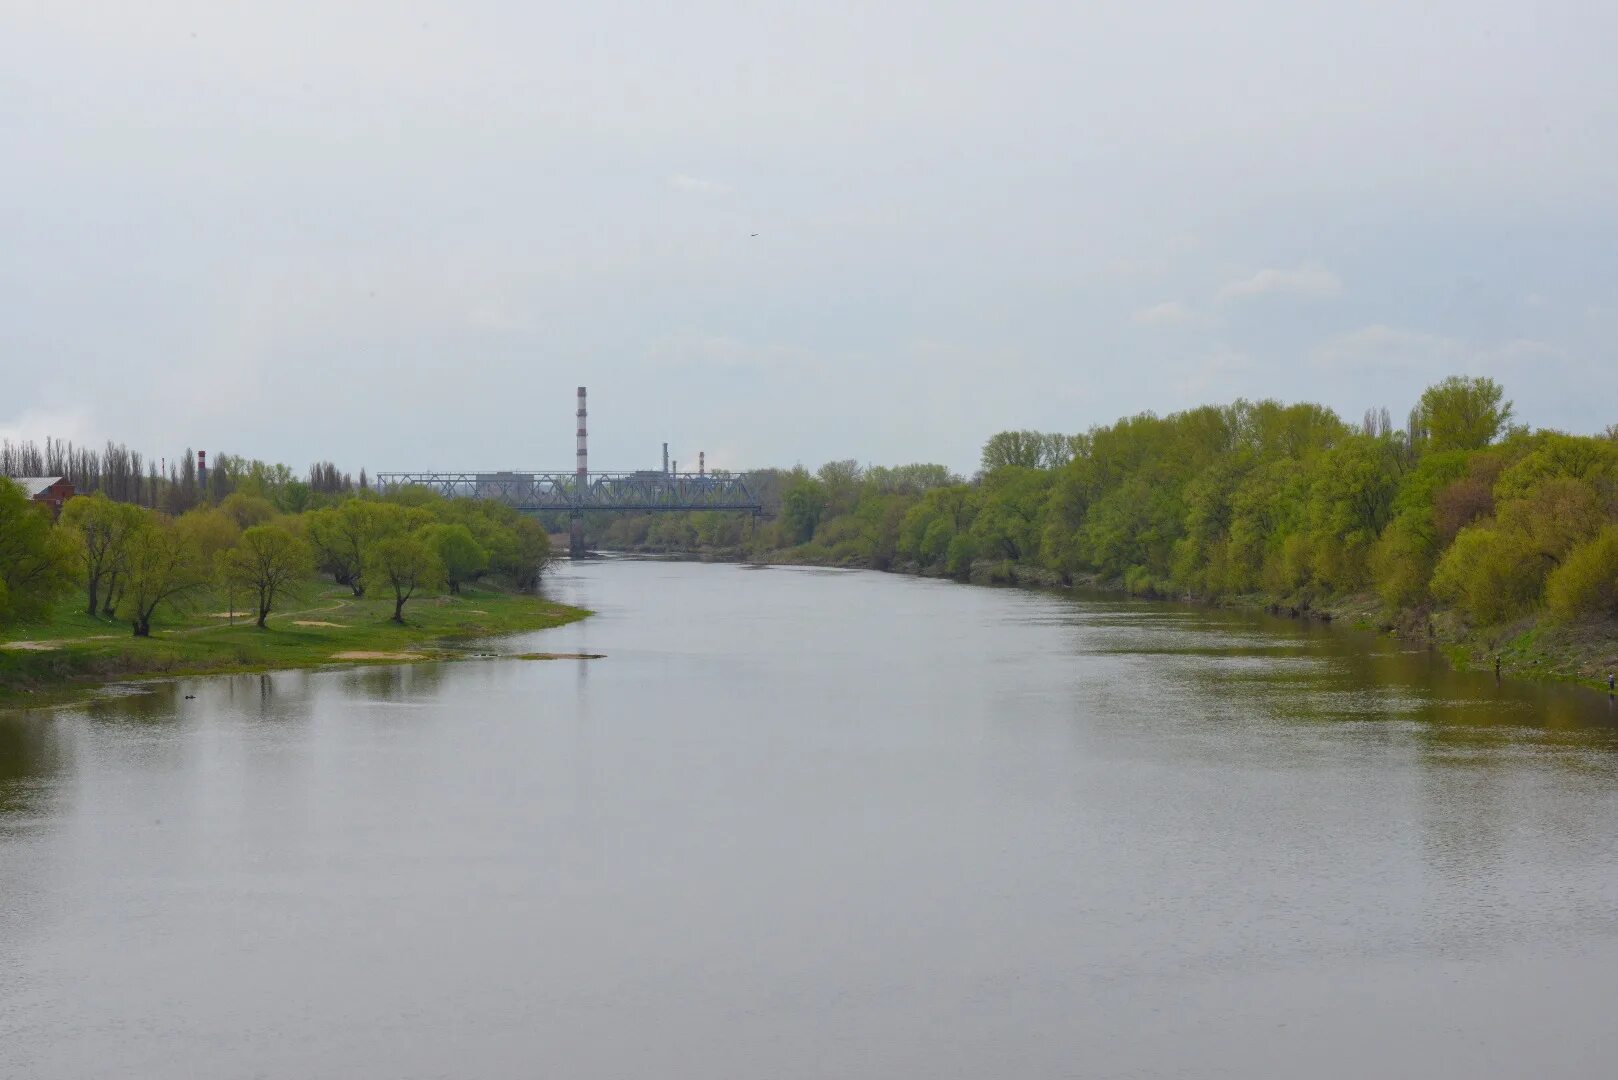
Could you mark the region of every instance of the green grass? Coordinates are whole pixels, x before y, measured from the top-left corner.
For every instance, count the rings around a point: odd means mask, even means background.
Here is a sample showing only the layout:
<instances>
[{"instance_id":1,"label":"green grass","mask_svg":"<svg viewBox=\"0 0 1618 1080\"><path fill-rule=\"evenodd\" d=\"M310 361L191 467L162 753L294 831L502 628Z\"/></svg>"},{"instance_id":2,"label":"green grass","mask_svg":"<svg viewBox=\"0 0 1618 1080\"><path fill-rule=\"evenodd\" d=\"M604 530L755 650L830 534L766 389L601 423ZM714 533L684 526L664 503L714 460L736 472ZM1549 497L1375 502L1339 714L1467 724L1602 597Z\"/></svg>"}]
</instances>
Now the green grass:
<instances>
[{"instance_id":1,"label":"green grass","mask_svg":"<svg viewBox=\"0 0 1618 1080\"><path fill-rule=\"evenodd\" d=\"M404 626L391 622L392 596L353 598L348 588L322 583L310 585L280 606L262 631L238 611L234 624L213 614L229 610L223 596L199 592L179 611L160 613L149 639L134 638L129 623L85 615L82 596L67 597L48 620L9 628L0 638L0 643L35 642L47 647L32 649L0 647L0 706L30 705L74 698L92 686L120 680L390 661L341 658L339 653L407 653L430 659L452 659L466 655L465 640L552 628L587 616L589 612L532 596L489 588L467 589L458 595L417 598L406 604Z\"/></svg>"},{"instance_id":2,"label":"green grass","mask_svg":"<svg viewBox=\"0 0 1618 1080\"><path fill-rule=\"evenodd\" d=\"M1458 667L1490 671L1496 656L1501 660L1502 673L1514 678L1571 682L1605 690L1607 673L1618 672L1618 620L1596 619L1563 624L1542 615L1537 618L1525 618L1503 626L1469 631L1445 651Z\"/></svg>"}]
</instances>

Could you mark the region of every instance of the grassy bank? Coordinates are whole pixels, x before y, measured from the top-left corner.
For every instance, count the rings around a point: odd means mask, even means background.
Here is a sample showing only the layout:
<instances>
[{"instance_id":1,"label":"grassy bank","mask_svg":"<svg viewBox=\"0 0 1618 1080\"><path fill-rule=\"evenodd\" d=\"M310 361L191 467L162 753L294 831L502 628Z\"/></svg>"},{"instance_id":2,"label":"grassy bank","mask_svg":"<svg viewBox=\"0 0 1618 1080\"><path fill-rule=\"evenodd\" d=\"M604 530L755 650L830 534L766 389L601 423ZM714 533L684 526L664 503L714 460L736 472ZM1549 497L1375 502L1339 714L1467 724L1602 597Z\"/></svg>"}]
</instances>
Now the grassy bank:
<instances>
[{"instance_id":1,"label":"grassy bank","mask_svg":"<svg viewBox=\"0 0 1618 1080\"><path fill-rule=\"evenodd\" d=\"M1446 620L1437 620L1436 639L1453 664L1462 669L1491 670L1497 656L1503 673L1505 677L1571 682L1606 690L1608 674L1618 672L1618 620L1592 620L1563 624L1545 619L1530 618L1496 627L1476 629L1446 625Z\"/></svg>"},{"instance_id":2,"label":"grassy bank","mask_svg":"<svg viewBox=\"0 0 1618 1080\"><path fill-rule=\"evenodd\" d=\"M96 685L134 679L424 659L451 659L467 654L466 640L546 629L581 619L590 612L511 591L466 588L461 594L423 598L408 605L404 626L391 621L392 597L354 598L346 587L314 584L272 616L262 631L238 607L233 620L226 596L201 594L147 638L135 638L128 623L85 615L80 597L62 601L49 619L11 628L0 642L0 707L37 704L69 699Z\"/></svg>"}]
</instances>

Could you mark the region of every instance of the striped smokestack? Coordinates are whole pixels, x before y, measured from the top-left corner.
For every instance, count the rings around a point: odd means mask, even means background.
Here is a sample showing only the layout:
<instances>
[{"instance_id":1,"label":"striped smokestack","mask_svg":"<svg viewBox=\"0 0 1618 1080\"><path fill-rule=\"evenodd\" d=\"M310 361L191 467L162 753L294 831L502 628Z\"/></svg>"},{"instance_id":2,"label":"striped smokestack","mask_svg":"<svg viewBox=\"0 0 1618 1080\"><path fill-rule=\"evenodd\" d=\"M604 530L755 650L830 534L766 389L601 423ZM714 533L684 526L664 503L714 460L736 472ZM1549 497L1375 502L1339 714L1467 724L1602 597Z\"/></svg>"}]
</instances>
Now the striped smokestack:
<instances>
[{"instance_id":1,"label":"striped smokestack","mask_svg":"<svg viewBox=\"0 0 1618 1080\"><path fill-rule=\"evenodd\" d=\"M577 389L576 473L581 492L587 484L588 467L587 446L587 420L586 387L580 385Z\"/></svg>"},{"instance_id":2,"label":"striped smokestack","mask_svg":"<svg viewBox=\"0 0 1618 1080\"><path fill-rule=\"evenodd\" d=\"M705 451L699 451L699 477L705 476Z\"/></svg>"},{"instance_id":3,"label":"striped smokestack","mask_svg":"<svg viewBox=\"0 0 1618 1080\"><path fill-rule=\"evenodd\" d=\"M198 450L197 455L197 476L198 488L205 499L207 491L207 477L206 450Z\"/></svg>"}]
</instances>

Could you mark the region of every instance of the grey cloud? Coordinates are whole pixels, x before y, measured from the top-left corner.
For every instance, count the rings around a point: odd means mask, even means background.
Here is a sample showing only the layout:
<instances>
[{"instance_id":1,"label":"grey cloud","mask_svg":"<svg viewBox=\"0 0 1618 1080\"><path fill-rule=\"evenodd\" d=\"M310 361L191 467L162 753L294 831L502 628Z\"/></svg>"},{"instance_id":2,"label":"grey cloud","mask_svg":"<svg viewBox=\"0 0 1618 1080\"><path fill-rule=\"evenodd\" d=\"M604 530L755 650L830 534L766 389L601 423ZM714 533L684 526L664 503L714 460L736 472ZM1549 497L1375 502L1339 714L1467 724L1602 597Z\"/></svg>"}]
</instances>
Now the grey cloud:
<instances>
[{"instance_id":1,"label":"grey cloud","mask_svg":"<svg viewBox=\"0 0 1618 1080\"><path fill-rule=\"evenodd\" d=\"M1318 263L1307 263L1291 269L1264 269L1250 276L1228 282L1219 290L1218 299L1226 301L1276 294L1316 298L1325 298L1340 295L1343 286L1337 275Z\"/></svg>"},{"instance_id":2,"label":"grey cloud","mask_svg":"<svg viewBox=\"0 0 1618 1080\"><path fill-rule=\"evenodd\" d=\"M697 194L710 195L727 194L731 189L724 184L684 174L674 174L668 178L669 185L678 190Z\"/></svg>"},{"instance_id":3,"label":"grey cloud","mask_svg":"<svg viewBox=\"0 0 1618 1080\"><path fill-rule=\"evenodd\" d=\"M1145 325L1171 325L1185 322L1193 317L1193 312L1185 305L1176 301L1167 301L1134 311L1132 319L1135 323Z\"/></svg>"},{"instance_id":4,"label":"grey cloud","mask_svg":"<svg viewBox=\"0 0 1618 1080\"><path fill-rule=\"evenodd\" d=\"M1487 344L1478 344L1447 336L1382 325L1372 325L1336 337L1321 344L1313 351L1312 360L1317 367L1348 370L1376 368L1413 371L1435 375L1445 372L1501 371L1514 365L1562 358L1563 352L1548 343L1525 339L1515 339Z\"/></svg>"}]
</instances>

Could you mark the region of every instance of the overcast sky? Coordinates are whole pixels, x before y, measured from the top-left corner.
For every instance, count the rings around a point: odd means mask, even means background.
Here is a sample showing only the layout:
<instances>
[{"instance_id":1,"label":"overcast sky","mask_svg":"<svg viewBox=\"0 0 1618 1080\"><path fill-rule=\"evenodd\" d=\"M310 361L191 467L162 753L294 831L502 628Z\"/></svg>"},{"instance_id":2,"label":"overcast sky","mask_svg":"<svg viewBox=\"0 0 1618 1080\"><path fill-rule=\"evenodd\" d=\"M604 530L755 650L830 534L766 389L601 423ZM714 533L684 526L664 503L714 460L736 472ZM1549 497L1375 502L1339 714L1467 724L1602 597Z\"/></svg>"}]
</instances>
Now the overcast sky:
<instances>
[{"instance_id":1,"label":"overcast sky","mask_svg":"<svg viewBox=\"0 0 1618 1080\"><path fill-rule=\"evenodd\" d=\"M1597 2L1265 3L591 3L0 0L0 434L113 439L169 456L188 445L305 465L327 457L347 468L570 467L575 385L589 385L594 466L653 465L666 438L683 465L704 448L715 466L935 460L969 472L984 437L1008 426L1073 432L1130 413L1265 396L1322 401L1350 417L1383 404L1400 417L1423 386L1449 373L1489 374L1505 383L1524 422L1590 431L1618 420L1618 5Z\"/></svg>"}]
</instances>

